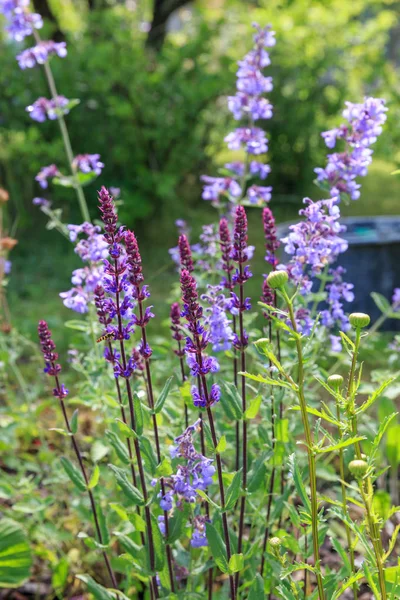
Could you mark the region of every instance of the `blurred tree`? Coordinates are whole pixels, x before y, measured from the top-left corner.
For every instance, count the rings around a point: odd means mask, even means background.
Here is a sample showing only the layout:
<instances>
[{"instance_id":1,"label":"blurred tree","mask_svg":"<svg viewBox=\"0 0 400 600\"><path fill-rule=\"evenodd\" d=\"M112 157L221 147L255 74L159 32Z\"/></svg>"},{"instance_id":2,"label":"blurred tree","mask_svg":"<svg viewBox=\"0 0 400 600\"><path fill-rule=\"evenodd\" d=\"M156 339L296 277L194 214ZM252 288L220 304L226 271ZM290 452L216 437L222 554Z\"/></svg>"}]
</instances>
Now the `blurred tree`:
<instances>
[{"instance_id":1,"label":"blurred tree","mask_svg":"<svg viewBox=\"0 0 400 600\"><path fill-rule=\"evenodd\" d=\"M164 43L167 32L167 23L172 13L181 8L187 4L191 3L190 0L154 0L152 21L151 24L147 39L147 45L158 52L160 51Z\"/></svg>"}]
</instances>

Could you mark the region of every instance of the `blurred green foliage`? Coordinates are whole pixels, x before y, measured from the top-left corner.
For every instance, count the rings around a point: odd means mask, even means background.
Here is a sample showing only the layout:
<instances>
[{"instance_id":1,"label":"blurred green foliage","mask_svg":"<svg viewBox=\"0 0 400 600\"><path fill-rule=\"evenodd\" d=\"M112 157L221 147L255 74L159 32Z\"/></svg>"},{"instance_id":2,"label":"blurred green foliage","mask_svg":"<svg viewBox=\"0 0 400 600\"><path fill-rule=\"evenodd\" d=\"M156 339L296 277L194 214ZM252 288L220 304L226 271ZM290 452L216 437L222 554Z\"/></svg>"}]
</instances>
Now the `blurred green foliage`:
<instances>
[{"instance_id":1,"label":"blurred green foliage","mask_svg":"<svg viewBox=\"0 0 400 600\"><path fill-rule=\"evenodd\" d=\"M130 10L121 3L88 12L86 2L66 3L53 0L50 4L57 20L57 25L67 39L69 52L65 60L52 60L59 93L82 101L67 119L75 152L99 152L106 166L100 181L122 188L126 211L121 215L130 225L135 221L162 222L167 215L169 223L200 202L199 176L204 172L214 173L228 156L222 140L233 124L226 108L225 96L235 90L235 62L250 47L251 21L271 22L277 33L277 44L272 53L272 64L267 73L274 77L274 90L271 96L275 109L274 118L267 124L270 140L271 183L278 203L296 202L310 189L314 167L323 163L326 151L320 137L321 132L337 123L345 100L361 101L365 93L386 97L390 108L388 127L376 151L383 158L400 159L398 148L399 88L396 64L399 2L390 0L358 0L348 3L337 0L273 0L241 3L236 0L192 3L177 20L159 55L145 49L144 21L149 17L149 3ZM9 189L19 212L21 229L25 229L37 221L29 202L40 190L34 183L34 176L42 165L51 163L66 164L56 123L37 124L31 121L23 109L40 95L48 95L41 69L20 71L13 57L18 48L3 41L0 63L0 79L3 91L0 103L0 175L2 184ZM55 192L55 199L63 204L74 201L72 193L64 190ZM93 214L95 184L88 191ZM54 25L46 24L46 35L52 36ZM78 214L72 209L70 220Z\"/></svg>"}]
</instances>

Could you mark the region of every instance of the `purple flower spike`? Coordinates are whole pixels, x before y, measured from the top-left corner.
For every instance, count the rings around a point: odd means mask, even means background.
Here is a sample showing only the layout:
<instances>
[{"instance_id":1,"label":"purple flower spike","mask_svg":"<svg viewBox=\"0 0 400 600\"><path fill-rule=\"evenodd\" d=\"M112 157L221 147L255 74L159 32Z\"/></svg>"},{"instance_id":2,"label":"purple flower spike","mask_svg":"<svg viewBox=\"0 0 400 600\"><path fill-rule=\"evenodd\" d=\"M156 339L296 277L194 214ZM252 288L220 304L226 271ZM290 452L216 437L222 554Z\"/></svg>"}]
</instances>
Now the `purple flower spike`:
<instances>
[{"instance_id":1,"label":"purple flower spike","mask_svg":"<svg viewBox=\"0 0 400 600\"><path fill-rule=\"evenodd\" d=\"M263 224L264 228L265 240L266 253L265 260L271 264L274 270L278 263L278 260L276 256L276 252L281 244L277 238L275 220L272 211L267 207L263 209Z\"/></svg>"},{"instance_id":2,"label":"purple flower spike","mask_svg":"<svg viewBox=\"0 0 400 600\"><path fill-rule=\"evenodd\" d=\"M237 206L235 215L234 234L234 247L232 257L235 262L242 263L246 262L248 258L246 250L247 250L247 242L248 238L247 233L248 226L247 222L247 218L245 210L243 206Z\"/></svg>"},{"instance_id":3,"label":"purple flower spike","mask_svg":"<svg viewBox=\"0 0 400 600\"><path fill-rule=\"evenodd\" d=\"M185 234L179 235L178 246L179 250L180 262L182 268L187 270L190 274L194 269L192 254L189 242Z\"/></svg>"}]
</instances>

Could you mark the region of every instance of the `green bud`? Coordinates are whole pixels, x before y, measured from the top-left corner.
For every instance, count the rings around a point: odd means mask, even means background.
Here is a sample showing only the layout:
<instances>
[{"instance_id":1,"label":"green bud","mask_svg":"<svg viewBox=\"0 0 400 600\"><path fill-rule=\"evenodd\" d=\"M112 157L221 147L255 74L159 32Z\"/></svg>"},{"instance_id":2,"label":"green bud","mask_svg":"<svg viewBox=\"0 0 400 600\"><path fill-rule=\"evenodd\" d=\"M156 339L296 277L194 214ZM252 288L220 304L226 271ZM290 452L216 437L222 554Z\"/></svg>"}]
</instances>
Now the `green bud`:
<instances>
[{"instance_id":1,"label":"green bud","mask_svg":"<svg viewBox=\"0 0 400 600\"><path fill-rule=\"evenodd\" d=\"M281 542L280 538L277 537L273 537L269 539L269 543L271 547L275 549L279 548L281 546Z\"/></svg>"},{"instance_id":2,"label":"green bud","mask_svg":"<svg viewBox=\"0 0 400 600\"><path fill-rule=\"evenodd\" d=\"M270 272L267 278L267 282L269 286L273 289L281 288L282 287L287 283L288 279L288 274L284 271L274 271Z\"/></svg>"},{"instance_id":3,"label":"green bud","mask_svg":"<svg viewBox=\"0 0 400 600\"><path fill-rule=\"evenodd\" d=\"M370 322L370 316L364 313L352 313L349 317L350 324L356 329L360 329L364 328L368 326Z\"/></svg>"},{"instance_id":4,"label":"green bud","mask_svg":"<svg viewBox=\"0 0 400 600\"><path fill-rule=\"evenodd\" d=\"M359 478L363 477L366 473L368 469L368 464L363 460L359 459L355 459L349 463L349 469L352 474L357 478Z\"/></svg>"},{"instance_id":5,"label":"green bud","mask_svg":"<svg viewBox=\"0 0 400 600\"><path fill-rule=\"evenodd\" d=\"M331 388L336 390L340 388L342 386L343 382L344 381L342 376L338 374L334 374L330 376L329 376L327 380L328 384Z\"/></svg>"}]
</instances>

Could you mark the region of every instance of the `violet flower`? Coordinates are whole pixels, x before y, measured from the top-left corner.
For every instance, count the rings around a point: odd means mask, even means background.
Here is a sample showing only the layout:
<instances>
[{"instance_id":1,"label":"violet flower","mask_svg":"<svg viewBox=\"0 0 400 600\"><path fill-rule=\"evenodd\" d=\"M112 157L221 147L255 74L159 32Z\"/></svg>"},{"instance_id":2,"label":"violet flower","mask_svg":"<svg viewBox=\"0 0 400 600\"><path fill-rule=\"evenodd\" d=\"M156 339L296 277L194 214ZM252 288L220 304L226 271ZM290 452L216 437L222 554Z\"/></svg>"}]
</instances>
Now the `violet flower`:
<instances>
[{"instance_id":1,"label":"violet flower","mask_svg":"<svg viewBox=\"0 0 400 600\"><path fill-rule=\"evenodd\" d=\"M75 157L73 161L73 165L76 170L86 174L93 173L97 175L100 175L105 164L100 161L100 154L80 154Z\"/></svg>"},{"instance_id":2,"label":"violet flower","mask_svg":"<svg viewBox=\"0 0 400 600\"><path fill-rule=\"evenodd\" d=\"M205 318L204 323L209 332L209 340L212 345L213 352L218 352L230 350L232 343L232 339L233 333L231 325L232 321L228 319L227 312L231 302L222 294L223 286L217 286L207 285L207 293L202 295L201 299L207 303L209 307L205 309Z\"/></svg>"},{"instance_id":3,"label":"violet flower","mask_svg":"<svg viewBox=\"0 0 400 600\"><path fill-rule=\"evenodd\" d=\"M16 57L20 67L22 70L35 67L37 65L43 65L52 56L56 55L59 57L63 58L67 55L66 42L60 42L58 43L51 40L46 41L42 41L34 47L25 50L19 54Z\"/></svg>"},{"instance_id":4,"label":"violet flower","mask_svg":"<svg viewBox=\"0 0 400 600\"><path fill-rule=\"evenodd\" d=\"M26 108L26 110L32 119L38 122L44 122L46 119L53 120L57 119L59 115L66 115L69 111L68 106L70 102L66 97L58 95L55 99L49 99L42 97L38 98L34 103Z\"/></svg>"},{"instance_id":5,"label":"violet flower","mask_svg":"<svg viewBox=\"0 0 400 600\"><path fill-rule=\"evenodd\" d=\"M52 165L46 166L41 168L40 172L36 175L35 179L39 184L42 189L46 189L48 186L48 179L60 176L60 172L55 164L50 164Z\"/></svg>"},{"instance_id":6,"label":"violet flower","mask_svg":"<svg viewBox=\"0 0 400 600\"><path fill-rule=\"evenodd\" d=\"M192 376L196 377L199 376L204 382L204 377L211 372L217 372L219 369L218 361L213 357L207 356L205 352L209 342L209 334L202 324L203 318L203 310L198 301L197 283L191 274L185 268L181 274L181 285L184 307L182 314L186 319L188 328L192 335L186 338L186 345L185 350L187 358L187 363L191 371ZM216 385L213 396L209 395L205 389L197 390L200 395L203 393L205 397L205 407L212 406L217 400L217 392L220 387ZM192 398L196 404L200 401L196 395Z\"/></svg>"},{"instance_id":7,"label":"violet flower","mask_svg":"<svg viewBox=\"0 0 400 600\"><path fill-rule=\"evenodd\" d=\"M6 17L6 30L12 39L20 43L25 37L32 35L34 29L40 29L43 25L42 17L38 14L29 11L29 0L0 0L0 12Z\"/></svg>"},{"instance_id":8,"label":"violet flower","mask_svg":"<svg viewBox=\"0 0 400 600\"><path fill-rule=\"evenodd\" d=\"M353 201L360 197L360 186L356 181L357 177L364 177L372 160L373 151L369 148L377 139L382 131L382 126L386 120L386 108L384 99L368 97L360 104L346 103L347 108L342 113L347 122L332 130L322 133L326 146L333 149L340 140L344 140L344 151L328 154L328 161L325 168L316 168L317 182L328 189L331 197L350 197Z\"/></svg>"},{"instance_id":9,"label":"violet flower","mask_svg":"<svg viewBox=\"0 0 400 600\"><path fill-rule=\"evenodd\" d=\"M225 139L229 149L234 151L243 150L248 156L245 162L238 161L225 164L225 168L231 173L227 176L221 177L202 176L204 184L202 196L204 200L210 200L214 205L219 206L221 197L225 197L234 204L238 204L244 198L248 204L263 205L271 199L272 187L252 185L245 191L247 178L257 176L264 181L270 171L270 167L257 160L249 160L253 156L264 154L268 151L268 141L264 131L254 124L261 119L270 119L273 113L271 104L263 95L273 89L272 78L264 76L263 71L270 63L269 55L266 49L275 45L274 33L269 26L263 29L255 24L257 32L254 37L254 47L239 63L239 68L237 72L236 95L228 97L228 108L236 120L243 120L243 124L227 135Z\"/></svg>"}]
</instances>

